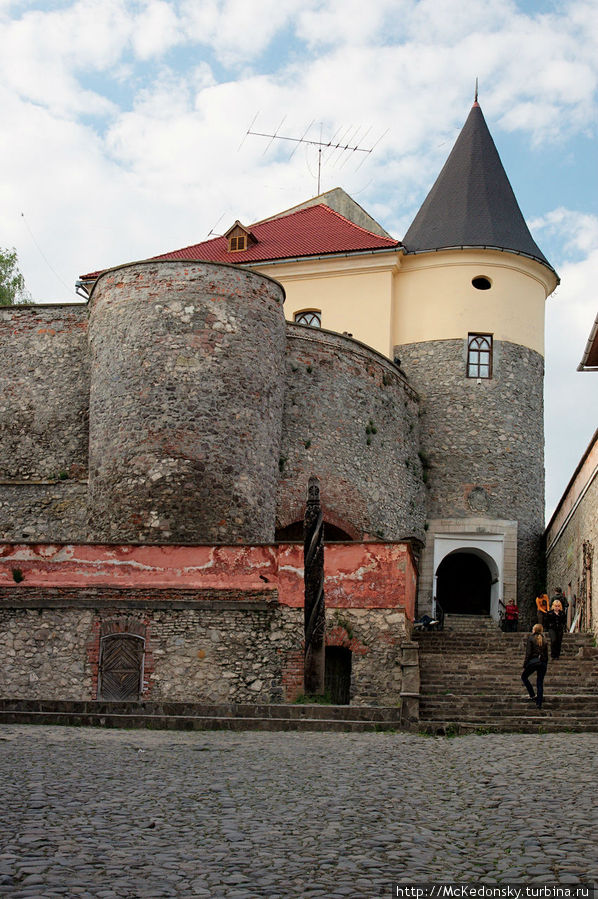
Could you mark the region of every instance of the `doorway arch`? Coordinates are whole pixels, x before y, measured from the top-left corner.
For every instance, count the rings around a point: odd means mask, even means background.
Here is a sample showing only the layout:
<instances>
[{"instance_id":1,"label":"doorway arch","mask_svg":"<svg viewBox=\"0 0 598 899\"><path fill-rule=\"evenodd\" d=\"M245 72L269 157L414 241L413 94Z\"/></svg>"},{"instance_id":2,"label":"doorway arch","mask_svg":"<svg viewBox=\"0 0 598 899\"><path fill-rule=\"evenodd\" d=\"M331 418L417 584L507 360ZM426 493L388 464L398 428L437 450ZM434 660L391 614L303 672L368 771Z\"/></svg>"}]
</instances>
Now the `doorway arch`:
<instances>
[{"instance_id":1,"label":"doorway arch","mask_svg":"<svg viewBox=\"0 0 598 899\"><path fill-rule=\"evenodd\" d=\"M455 550L444 557L436 572L436 599L446 614L489 615L491 611L492 573L488 558L481 551L470 550Z\"/></svg>"}]
</instances>

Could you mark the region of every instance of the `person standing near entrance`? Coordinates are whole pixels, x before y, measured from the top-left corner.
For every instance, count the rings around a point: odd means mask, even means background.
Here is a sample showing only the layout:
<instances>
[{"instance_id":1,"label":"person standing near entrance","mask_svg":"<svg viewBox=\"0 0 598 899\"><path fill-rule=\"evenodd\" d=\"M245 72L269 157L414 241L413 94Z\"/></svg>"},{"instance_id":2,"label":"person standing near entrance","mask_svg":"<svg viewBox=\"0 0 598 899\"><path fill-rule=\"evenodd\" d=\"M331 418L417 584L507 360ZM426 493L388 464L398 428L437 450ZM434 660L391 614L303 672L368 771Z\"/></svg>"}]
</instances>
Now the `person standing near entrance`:
<instances>
[{"instance_id":1,"label":"person standing near entrance","mask_svg":"<svg viewBox=\"0 0 598 899\"><path fill-rule=\"evenodd\" d=\"M544 593L536 598L537 615L537 619L538 623L544 626L544 616L548 613L549 609L549 602L548 595Z\"/></svg>"},{"instance_id":2,"label":"person standing near entrance","mask_svg":"<svg viewBox=\"0 0 598 899\"><path fill-rule=\"evenodd\" d=\"M515 632L518 628L518 623L519 611L515 600L510 600L505 607L505 632Z\"/></svg>"},{"instance_id":3,"label":"person standing near entrance","mask_svg":"<svg viewBox=\"0 0 598 899\"><path fill-rule=\"evenodd\" d=\"M543 626L539 624L534 624L531 634L527 638L525 659L521 679L527 690L531 700L535 700L536 706L541 709L543 701L543 684L548 664L548 641L543 632ZM536 671L536 691L535 695L529 676Z\"/></svg>"}]
</instances>

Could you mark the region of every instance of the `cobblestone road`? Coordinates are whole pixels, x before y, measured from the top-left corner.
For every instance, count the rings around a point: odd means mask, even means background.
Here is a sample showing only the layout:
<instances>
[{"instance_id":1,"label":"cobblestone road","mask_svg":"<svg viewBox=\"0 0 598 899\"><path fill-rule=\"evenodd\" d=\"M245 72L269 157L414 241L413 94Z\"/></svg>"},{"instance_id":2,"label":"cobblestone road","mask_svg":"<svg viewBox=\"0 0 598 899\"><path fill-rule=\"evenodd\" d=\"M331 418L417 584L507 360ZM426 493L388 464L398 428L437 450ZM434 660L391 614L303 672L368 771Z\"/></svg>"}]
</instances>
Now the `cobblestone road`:
<instances>
[{"instance_id":1,"label":"cobblestone road","mask_svg":"<svg viewBox=\"0 0 598 899\"><path fill-rule=\"evenodd\" d=\"M183 733L0 726L0 897L92 897L96 899L151 897L245 897L391 897L393 882L464 881L487 884L523 881L545 884L598 881L598 809L596 805L598 734L472 736L450 739L388 734Z\"/></svg>"}]
</instances>

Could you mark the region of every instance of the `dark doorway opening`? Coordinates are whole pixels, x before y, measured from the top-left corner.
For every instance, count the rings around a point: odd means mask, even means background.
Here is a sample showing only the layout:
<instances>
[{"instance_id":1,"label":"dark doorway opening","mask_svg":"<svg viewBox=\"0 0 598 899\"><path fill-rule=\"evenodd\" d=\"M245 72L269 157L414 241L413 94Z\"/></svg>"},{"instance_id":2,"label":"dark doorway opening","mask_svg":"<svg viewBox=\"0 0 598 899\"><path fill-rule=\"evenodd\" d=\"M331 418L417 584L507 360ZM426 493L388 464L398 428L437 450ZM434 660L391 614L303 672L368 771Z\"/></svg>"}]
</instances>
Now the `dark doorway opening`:
<instances>
[{"instance_id":1,"label":"dark doorway opening","mask_svg":"<svg viewBox=\"0 0 598 899\"><path fill-rule=\"evenodd\" d=\"M338 705L350 705L351 670L352 666L352 654L350 650L344 647L330 646L325 649L325 691L329 696L332 703Z\"/></svg>"},{"instance_id":2,"label":"dark doorway opening","mask_svg":"<svg viewBox=\"0 0 598 899\"><path fill-rule=\"evenodd\" d=\"M303 540L303 521L296 521L284 527L277 528L275 532L275 540L279 542L294 542ZM353 541L353 538L344 530L340 527L325 521L324 522L324 537L325 541Z\"/></svg>"},{"instance_id":3,"label":"dark doorway opening","mask_svg":"<svg viewBox=\"0 0 598 899\"><path fill-rule=\"evenodd\" d=\"M445 557L437 569L437 600L446 614L468 614L489 615L490 609L492 576L489 567L481 557L471 552L454 552Z\"/></svg>"},{"instance_id":4,"label":"dark doorway opening","mask_svg":"<svg viewBox=\"0 0 598 899\"><path fill-rule=\"evenodd\" d=\"M144 642L142 638L136 636L124 634L117 634L104 637L101 643L101 651L99 679L99 698L111 701L137 701L141 695L144 648Z\"/></svg>"}]
</instances>

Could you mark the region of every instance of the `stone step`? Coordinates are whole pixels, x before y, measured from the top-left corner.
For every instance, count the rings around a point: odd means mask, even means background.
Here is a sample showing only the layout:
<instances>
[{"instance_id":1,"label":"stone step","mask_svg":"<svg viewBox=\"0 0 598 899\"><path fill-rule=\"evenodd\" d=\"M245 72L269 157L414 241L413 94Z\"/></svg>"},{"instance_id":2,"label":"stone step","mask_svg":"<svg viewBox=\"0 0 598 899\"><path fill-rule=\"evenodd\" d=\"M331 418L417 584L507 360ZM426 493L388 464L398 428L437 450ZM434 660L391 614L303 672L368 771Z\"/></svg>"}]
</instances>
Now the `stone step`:
<instances>
[{"instance_id":1,"label":"stone step","mask_svg":"<svg viewBox=\"0 0 598 899\"><path fill-rule=\"evenodd\" d=\"M0 723L11 724L39 724L83 727L100 727L126 729L161 729L190 731L211 730L252 731L367 732L389 731L399 729L399 722L318 717L308 718L257 717L176 716L122 714L104 714L56 712L22 712L0 711Z\"/></svg>"},{"instance_id":2,"label":"stone step","mask_svg":"<svg viewBox=\"0 0 598 899\"><path fill-rule=\"evenodd\" d=\"M518 656L513 659L506 658L499 656L487 656L483 657L465 657L461 659L433 658L419 657L423 668L432 672L455 674L468 669L478 671L484 670L490 675L500 672L506 672L523 668L523 656ZM558 673L564 676L575 676L576 672L581 676L598 676L598 664L581 660L571 660L561 659L557 661L548 661L548 670L556 675Z\"/></svg>"},{"instance_id":3,"label":"stone step","mask_svg":"<svg viewBox=\"0 0 598 899\"><path fill-rule=\"evenodd\" d=\"M399 729L400 711L399 707L338 706L319 704L274 704L270 705L177 703L163 702L118 703L85 701L0 699L0 723L29 723L126 728L146 728L184 730L198 730L213 729L244 730L369 731Z\"/></svg>"},{"instance_id":4,"label":"stone step","mask_svg":"<svg viewBox=\"0 0 598 899\"><path fill-rule=\"evenodd\" d=\"M505 642L526 640L529 635L529 631L505 632L501 630L492 631L485 629L473 629L469 631L461 631L457 633L445 630L435 631L414 630L412 635L413 639L423 643L452 642L458 645L465 640L491 640ZM563 645L594 645L595 641L592 633L577 633L573 634L565 633L563 637Z\"/></svg>"},{"instance_id":5,"label":"stone step","mask_svg":"<svg viewBox=\"0 0 598 899\"><path fill-rule=\"evenodd\" d=\"M523 668L521 662L517 664L505 666L505 670L501 671L489 664L472 665L472 664L454 668L441 667L424 669L422 673L422 680L441 682L447 682L451 681L458 682L470 679L486 679L487 682L502 683L514 677L520 678ZM568 670L549 665L546 676L552 679L566 679L567 681L596 682L598 678L598 670L594 669Z\"/></svg>"},{"instance_id":6,"label":"stone step","mask_svg":"<svg viewBox=\"0 0 598 899\"><path fill-rule=\"evenodd\" d=\"M522 669L521 665L512 666L511 670L502 674L489 674L487 668L465 668L455 671L425 671L421 678L421 684L434 685L440 687L461 686L465 687L473 682L478 682L487 686L493 685L499 687L505 684L520 680ZM553 671L549 668L545 678L552 683L588 685L593 688L598 687L598 674L594 672L585 672L581 674L571 674L567 672ZM576 692L572 690L568 692Z\"/></svg>"},{"instance_id":7,"label":"stone step","mask_svg":"<svg viewBox=\"0 0 598 899\"><path fill-rule=\"evenodd\" d=\"M463 618L454 631L420 632L412 636L419 646L420 672L420 727L432 733L489 729L495 731L598 730L598 651L593 647L594 637L588 634L564 634L560 660L550 660L545 685L546 699L541 712L527 699L520 677L528 633L505 633L489 629L487 621L474 621Z\"/></svg>"},{"instance_id":8,"label":"stone step","mask_svg":"<svg viewBox=\"0 0 598 899\"><path fill-rule=\"evenodd\" d=\"M422 711L434 704L438 706L451 706L476 707L480 706L502 708L504 703L510 704L514 701L527 701L527 694L522 685L520 690L510 699L497 698L499 695L473 693L463 694L446 693L442 694L425 692L420 693L420 706ZM585 700L571 700L571 705L560 701L560 696L565 695L556 693L547 686L544 691L545 698L553 700L559 699L560 706L567 708L579 709L586 708L598 708L594 696Z\"/></svg>"},{"instance_id":9,"label":"stone step","mask_svg":"<svg viewBox=\"0 0 598 899\"><path fill-rule=\"evenodd\" d=\"M443 735L464 735L470 733L556 733L560 732L571 733L593 733L598 732L598 718L582 722L565 719L558 719L543 717L541 712L536 716L524 717L494 722L460 719L420 722L419 733L438 736Z\"/></svg>"},{"instance_id":10,"label":"stone step","mask_svg":"<svg viewBox=\"0 0 598 899\"><path fill-rule=\"evenodd\" d=\"M457 631L457 632L474 630L479 632L486 631L499 633L500 629L498 623L492 618L488 616L446 615L444 620L443 631ZM424 633L430 633L429 631Z\"/></svg>"},{"instance_id":11,"label":"stone step","mask_svg":"<svg viewBox=\"0 0 598 899\"><path fill-rule=\"evenodd\" d=\"M449 639L430 642L417 641L420 653L426 655L432 655L442 652L447 654L466 655L475 652L486 652L495 653L499 652L516 653L525 651L526 640L507 640L500 639L489 641L478 640L466 641L459 641ZM598 650L589 644L566 643L562 645L561 656L573 658L598 659Z\"/></svg>"},{"instance_id":12,"label":"stone step","mask_svg":"<svg viewBox=\"0 0 598 899\"><path fill-rule=\"evenodd\" d=\"M522 683L521 677L516 676L511 678L499 681L494 681L486 679L482 682L453 680L429 680L423 678L420 685L420 693L425 693L429 695L440 695L444 693L459 694L466 696L484 695L499 696L505 692L509 693L521 687ZM547 677L545 681L546 689L553 693L598 693L598 685L596 681L576 680L565 678Z\"/></svg>"},{"instance_id":13,"label":"stone step","mask_svg":"<svg viewBox=\"0 0 598 899\"><path fill-rule=\"evenodd\" d=\"M531 701L520 700L503 706L475 704L470 705L445 703L440 705L423 705L420 709L420 720L432 720L438 718L469 718L474 717L489 720L501 719L509 716L527 714L529 709L532 705ZM556 706L547 698L543 705L542 711L552 717L558 717L579 720L598 717L598 705L595 704L591 707L564 707Z\"/></svg>"}]
</instances>

